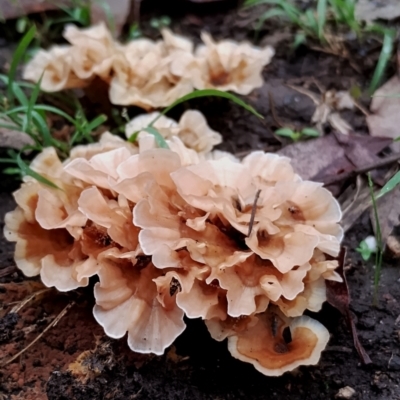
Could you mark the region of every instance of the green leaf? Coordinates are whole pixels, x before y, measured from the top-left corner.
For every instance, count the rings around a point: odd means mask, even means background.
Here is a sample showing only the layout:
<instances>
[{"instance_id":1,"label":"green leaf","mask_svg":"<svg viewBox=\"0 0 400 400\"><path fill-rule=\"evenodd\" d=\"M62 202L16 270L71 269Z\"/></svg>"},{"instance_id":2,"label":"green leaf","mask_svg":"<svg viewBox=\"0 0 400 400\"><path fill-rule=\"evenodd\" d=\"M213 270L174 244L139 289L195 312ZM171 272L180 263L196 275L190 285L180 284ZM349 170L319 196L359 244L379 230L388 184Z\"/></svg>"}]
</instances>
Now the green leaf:
<instances>
[{"instance_id":1,"label":"green leaf","mask_svg":"<svg viewBox=\"0 0 400 400\"><path fill-rule=\"evenodd\" d=\"M396 186L400 184L400 171L399 171L383 186L379 193L376 197L377 199L382 197L386 194L393 190Z\"/></svg>"},{"instance_id":2,"label":"green leaf","mask_svg":"<svg viewBox=\"0 0 400 400\"><path fill-rule=\"evenodd\" d=\"M368 246L365 241L361 241L359 247L355 249L358 253L359 252L364 261L368 261L373 253Z\"/></svg>"},{"instance_id":3,"label":"green leaf","mask_svg":"<svg viewBox=\"0 0 400 400\"><path fill-rule=\"evenodd\" d=\"M311 128L304 128L303 130L302 128L301 134L306 136L313 137L319 137L320 135L319 131L315 129Z\"/></svg>"},{"instance_id":4,"label":"green leaf","mask_svg":"<svg viewBox=\"0 0 400 400\"><path fill-rule=\"evenodd\" d=\"M189 100L204 97L219 97L226 98L230 100L244 108L248 111L260 118L263 119L265 118L260 114L251 106L246 103L239 98L227 92L220 91L215 89L206 89L202 90L197 90L176 100L173 104L164 109L148 126L153 126L156 121L163 115L167 113L172 109L178 105Z\"/></svg>"},{"instance_id":5,"label":"green leaf","mask_svg":"<svg viewBox=\"0 0 400 400\"><path fill-rule=\"evenodd\" d=\"M295 135L295 133L292 129L288 128L281 128L275 131L275 133L276 135L284 137L288 137L292 139Z\"/></svg>"},{"instance_id":6,"label":"green leaf","mask_svg":"<svg viewBox=\"0 0 400 400\"><path fill-rule=\"evenodd\" d=\"M10 67L8 75L8 86L7 91L8 99L11 103L14 97L13 89L12 84L14 82L17 68L29 45L35 36L36 32L36 28L34 24L24 36L18 46L14 53L12 61Z\"/></svg>"},{"instance_id":7,"label":"green leaf","mask_svg":"<svg viewBox=\"0 0 400 400\"><path fill-rule=\"evenodd\" d=\"M86 7L77 7L72 10L72 16L75 20L76 21L80 23L81 25L86 26L90 25L90 10L88 6L84 6Z\"/></svg>"},{"instance_id":8,"label":"green leaf","mask_svg":"<svg viewBox=\"0 0 400 400\"><path fill-rule=\"evenodd\" d=\"M29 167L22 159L21 157L21 153L20 152L17 156L16 160L21 172L24 176L30 176L37 180L37 181L46 185L53 188L62 190L59 187L49 180L36 172Z\"/></svg>"}]
</instances>

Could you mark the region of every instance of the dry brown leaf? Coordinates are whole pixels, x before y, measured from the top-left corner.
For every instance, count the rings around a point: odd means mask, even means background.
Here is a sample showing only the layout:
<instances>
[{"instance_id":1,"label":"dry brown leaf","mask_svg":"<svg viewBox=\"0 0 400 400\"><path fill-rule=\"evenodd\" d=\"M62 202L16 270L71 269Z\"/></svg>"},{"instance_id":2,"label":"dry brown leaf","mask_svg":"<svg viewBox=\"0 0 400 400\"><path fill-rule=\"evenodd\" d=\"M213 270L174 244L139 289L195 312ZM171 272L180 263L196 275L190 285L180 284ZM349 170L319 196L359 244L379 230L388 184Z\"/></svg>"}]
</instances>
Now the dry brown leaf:
<instances>
[{"instance_id":1,"label":"dry brown leaf","mask_svg":"<svg viewBox=\"0 0 400 400\"><path fill-rule=\"evenodd\" d=\"M10 19L17 18L28 14L42 12L42 11L58 9L60 6L64 6L71 5L71 1L60 1L56 2L49 0L18 0L14 1L8 0L0 0L0 17L5 20Z\"/></svg>"},{"instance_id":2,"label":"dry brown leaf","mask_svg":"<svg viewBox=\"0 0 400 400\"><path fill-rule=\"evenodd\" d=\"M109 16L106 14L110 11L111 12L115 31L114 34L119 35L127 19L128 15L130 11L131 4L131 0L105 0L101 1L92 1L91 12L91 23L94 25L102 21L103 21L110 25Z\"/></svg>"},{"instance_id":3,"label":"dry brown leaf","mask_svg":"<svg viewBox=\"0 0 400 400\"><path fill-rule=\"evenodd\" d=\"M367 22L371 22L377 20L377 19L392 20L400 16L400 2L397 0L387 0L383 1L373 0L357 0L355 12L357 20L362 20Z\"/></svg>"},{"instance_id":4,"label":"dry brown leaf","mask_svg":"<svg viewBox=\"0 0 400 400\"><path fill-rule=\"evenodd\" d=\"M25 133L18 131L4 128L0 128L0 147L11 148L19 150L28 145L34 145L33 139Z\"/></svg>"},{"instance_id":5,"label":"dry brown leaf","mask_svg":"<svg viewBox=\"0 0 400 400\"><path fill-rule=\"evenodd\" d=\"M394 76L376 91L372 100L370 108L373 113L367 117L367 122L371 136L380 137L387 137L396 138L400 136L400 97L393 97L396 96L400 96L400 80L398 76ZM394 151L400 151L400 143L395 143L391 146Z\"/></svg>"},{"instance_id":6,"label":"dry brown leaf","mask_svg":"<svg viewBox=\"0 0 400 400\"><path fill-rule=\"evenodd\" d=\"M379 160L376 155L379 153L393 141L389 138L372 138L366 135L348 134L350 135L334 134L312 140L303 142L298 142L287 146L278 152L278 154L290 157L295 171L304 179L310 179L323 182L328 181L329 178L343 172L350 172Z\"/></svg>"}]
</instances>

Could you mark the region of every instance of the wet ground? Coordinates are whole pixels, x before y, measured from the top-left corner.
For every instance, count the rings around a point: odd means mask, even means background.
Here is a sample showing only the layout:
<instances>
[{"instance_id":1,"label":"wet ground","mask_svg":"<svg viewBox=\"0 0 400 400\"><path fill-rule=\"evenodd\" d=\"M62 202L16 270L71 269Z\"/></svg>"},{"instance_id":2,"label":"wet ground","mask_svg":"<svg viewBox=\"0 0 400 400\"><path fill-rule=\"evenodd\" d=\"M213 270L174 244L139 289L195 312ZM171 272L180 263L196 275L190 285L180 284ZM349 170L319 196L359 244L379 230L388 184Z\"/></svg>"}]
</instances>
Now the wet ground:
<instances>
[{"instance_id":1,"label":"wet ground","mask_svg":"<svg viewBox=\"0 0 400 400\"><path fill-rule=\"evenodd\" d=\"M75 293L61 294L51 290L29 303L18 313L19 318L7 317L0 320L0 359L4 360L18 352L35 339L64 307L75 302L67 314L20 357L0 369L0 399L49 400L152 399L246 400L250 399L305 400L334 399L342 387L349 386L355 390L352 400L400 400L400 267L390 259L383 264L378 307L372 307L373 279L373 262L364 262L355 250L361 240L373 232L366 212L347 234L344 243L349 249L345 265L351 296L351 310L363 345L374 363L364 367L354 348L350 333L344 319L337 310L327 305L315 317L325 324L331 333L331 340L318 366L304 367L278 378L265 377L252 367L231 357L224 343L212 341L202 321L187 320L188 328L163 357L147 356L131 353L123 340L109 340L92 317L92 286ZM246 98L266 119L262 121L222 99L192 100L190 107L202 110L213 129L220 131L224 136L223 148L234 153L243 153L254 149L277 150L287 143L273 136L278 123L271 112L271 95L279 119L299 127L308 126L316 105L306 96L286 87L286 83L299 84L315 81L325 89L347 89L352 86L365 87L379 53L373 51L357 72L349 60L302 46L294 52L291 48L292 31L272 26L259 34L261 43L273 43L277 48L277 56L264 72L266 84ZM204 27L217 37L232 37L238 40L253 38L248 28L253 17L222 4L203 7L183 2L179 14L174 18L172 28L195 38ZM41 287L38 281L25 279L13 266L13 245L0 240L0 302L3 306L0 316L5 315L14 302L20 301ZM0 182L0 220L3 226L3 214L14 207L11 193L17 184L8 178ZM353 111L344 115L358 133L367 133L365 119L359 111ZM166 14L168 10L163 5L151 9L143 8L144 27L151 16ZM352 52L355 61L362 58L361 45L350 41L349 46L361 50ZM145 28L151 36L157 34L150 28ZM179 116L184 106L171 114ZM132 115L138 110L129 110Z\"/></svg>"}]
</instances>

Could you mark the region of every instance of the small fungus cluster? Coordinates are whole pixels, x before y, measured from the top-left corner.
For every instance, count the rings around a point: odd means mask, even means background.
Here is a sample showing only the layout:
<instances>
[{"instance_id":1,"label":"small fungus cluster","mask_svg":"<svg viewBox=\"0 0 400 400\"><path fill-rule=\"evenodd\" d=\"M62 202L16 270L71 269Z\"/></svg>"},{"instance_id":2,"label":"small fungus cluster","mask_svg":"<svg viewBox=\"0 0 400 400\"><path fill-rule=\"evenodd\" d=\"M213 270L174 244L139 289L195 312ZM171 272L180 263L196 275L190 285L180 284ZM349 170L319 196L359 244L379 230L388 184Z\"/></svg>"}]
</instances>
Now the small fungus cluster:
<instances>
[{"instance_id":1,"label":"small fungus cluster","mask_svg":"<svg viewBox=\"0 0 400 400\"><path fill-rule=\"evenodd\" d=\"M326 280L342 280L335 270L343 232L339 224L341 213L338 203L320 183L302 180L293 170L287 157L255 151L240 161L231 156L211 153L212 146L220 141L220 136L209 128L201 114L189 110L178 122L160 118L157 127L164 135L169 148L158 148L154 136L146 132L139 133L137 144L130 143L108 133L104 134L99 143L79 146L73 149L68 160L61 163L54 148L47 148L34 159L31 168L55 184L59 189L47 186L31 177L25 177L21 188L14 193L18 207L6 215L4 232L8 240L16 242L15 261L26 276L40 275L45 285L65 291L88 285L90 277L99 276L94 288L95 301L94 316L111 338L127 337L130 348L136 352L162 354L185 329L184 317L203 319L212 337L219 341L227 339L229 350L234 357L249 363L265 375L276 376L302 365L316 364L329 339L329 332L318 322L302 314L307 310L318 311L326 299ZM147 125L144 116L132 121L127 128L127 136ZM111 64L104 57L102 69L92 73L105 74ZM191 129L190 117L197 120L201 135ZM194 144L191 149L184 145L190 141Z\"/></svg>"},{"instance_id":2,"label":"small fungus cluster","mask_svg":"<svg viewBox=\"0 0 400 400\"><path fill-rule=\"evenodd\" d=\"M114 40L104 23L89 28L79 29L73 25L67 26L63 35L70 45L54 46L47 51L41 49L28 64L24 72L24 78L37 83L42 77L41 86L43 90L51 92L71 88L82 88L88 86L96 77L109 85L109 96L112 103L118 105L135 105L148 110L167 106L195 89L208 89L212 88L224 91L231 91L241 94L249 94L253 89L261 86L263 82L261 74L263 67L269 63L275 52L269 45L263 49L252 46L248 43L237 43L228 39L216 43L208 33L202 33L203 44L195 48L191 41L173 33L167 29L162 29L162 40L156 42L143 38L122 44Z\"/></svg>"}]
</instances>

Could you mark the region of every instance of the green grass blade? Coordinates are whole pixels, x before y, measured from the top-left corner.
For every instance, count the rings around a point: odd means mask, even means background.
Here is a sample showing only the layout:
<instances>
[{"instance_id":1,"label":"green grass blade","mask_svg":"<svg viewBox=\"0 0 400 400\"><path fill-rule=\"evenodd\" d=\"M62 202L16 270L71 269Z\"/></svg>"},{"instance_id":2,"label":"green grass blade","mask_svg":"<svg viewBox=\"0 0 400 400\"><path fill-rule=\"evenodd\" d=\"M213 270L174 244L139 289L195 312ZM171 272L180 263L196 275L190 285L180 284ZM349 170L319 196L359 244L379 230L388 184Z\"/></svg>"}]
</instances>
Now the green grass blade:
<instances>
[{"instance_id":1,"label":"green grass blade","mask_svg":"<svg viewBox=\"0 0 400 400\"><path fill-rule=\"evenodd\" d=\"M8 84L7 91L8 99L11 103L14 97L13 89L12 84L15 80L16 73L18 65L25 54L28 47L31 42L35 36L36 32L36 28L34 24L24 36L18 46L14 53L12 61L10 67L8 75Z\"/></svg>"},{"instance_id":2,"label":"green grass blade","mask_svg":"<svg viewBox=\"0 0 400 400\"><path fill-rule=\"evenodd\" d=\"M256 24L255 29L256 32L260 31L261 28L265 21L271 18L276 17L286 17L287 15L285 11L279 8L273 8L263 13L259 19Z\"/></svg>"},{"instance_id":3,"label":"green grass blade","mask_svg":"<svg viewBox=\"0 0 400 400\"><path fill-rule=\"evenodd\" d=\"M24 122L22 130L25 132L28 130L32 119L32 116L33 108L38 98L40 91L41 84L43 76L43 73L39 80L35 85L34 89L29 100L27 111L24 120Z\"/></svg>"},{"instance_id":4,"label":"green grass blade","mask_svg":"<svg viewBox=\"0 0 400 400\"><path fill-rule=\"evenodd\" d=\"M277 5L281 4L282 1L280 0L246 0L242 7L246 8L256 6L264 4Z\"/></svg>"},{"instance_id":5,"label":"green grass blade","mask_svg":"<svg viewBox=\"0 0 400 400\"><path fill-rule=\"evenodd\" d=\"M163 137L154 127L150 126L144 128L139 131L135 132L128 138L128 142L132 143L136 142L140 133L140 132L145 131L155 136L155 139L157 144L160 148L164 148L169 149L169 147L167 143Z\"/></svg>"},{"instance_id":6,"label":"green grass blade","mask_svg":"<svg viewBox=\"0 0 400 400\"><path fill-rule=\"evenodd\" d=\"M153 135L154 135L157 145L161 148L169 149L169 147L167 143L163 137L154 127L150 126L143 129L143 130Z\"/></svg>"},{"instance_id":7,"label":"green grass blade","mask_svg":"<svg viewBox=\"0 0 400 400\"><path fill-rule=\"evenodd\" d=\"M72 123L72 124L76 125L76 123L75 119L63 111L57 108L52 106L45 105L39 104L41 105L36 105L34 106L34 110L39 111L47 111L61 116L67 120L67 121Z\"/></svg>"},{"instance_id":8,"label":"green grass blade","mask_svg":"<svg viewBox=\"0 0 400 400\"><path fill-rule=\"evenodd\" d=\"M375 92L381 82L389 61L393 52L394 32L391 30L385 30L382 49L379 58L369 89L369 93L371 94Z\"/></svg>"},{"instance_id":9,"label":"green grass blade","mask_svg":"<svg viewBox=\"0 0 400 400\"><path fill-rule=\"evenodd\" d=\"M373 188L373 182L369 173L368 174L368 182L369 186L375 220L376 225L375 226L377 248L375 260L374 288L374 292L373 301L374 305L378 305L378 291L381 274L382 261L383 257L383 247L381 230L378 212L376 200Z\"/></svg>"},{"instance_id":10,"label":"green grass blade","mask_svg":"<svg viewBox=\"0 0 400 400\"><path fill-rule=\"evenodd\" d=\"M318 0L317 7L317 16L318 34L318 38L321 40L325 39L324 38L324 33L326 21L327 7L327 0Z\"/></svg>"},{"instance_id":11,"label":"green grass blade","mask_svg":"<svg viewBox=\"0 0 400 400\"><path fill-rule=\"evenodd\" d=\"M399 171L383 186L376 198L378 199L382 197L391 191L397 186L400 184L400 171Z\"/></svg>"},{"instance_id":12,"label":"green grass blade","mask_svg":"<svg viewBox=\"0 0 400 400\"><path fill-rule=\"evenodd\" d=\"M22 91L21 86L26 86L22 83L13 81L12 83L11 81L12 89L14 95L21 104L27 106L29 101L24 92ZM6 75L0 74L0 80L4 82L8 87L10 80L9 79Z\"/></svg>"},{"instance_id":13,"label":"green grass blade","mask_svg":"<svg viewBox=\"0 0 400 400\"><path fill-rule=\"evenodd\" d=\"M52 146L53 142L51 134L46 121L38 112L32 110L31 115L31 116L34 121L37 128L38 132L41 136L45 147ZM23 131L29 134L29 130L25 131Z\"/></svg>"},{"instance_id":14,"label":"green grass blade","mask_svg":"<svg viewBox=\"0 0 400 400\"><path fill-rule=\"evenodd\" d=\"M37 180L37 181L46 185L53 188L62 190L59 187L49 180L36 172L29 167L22 159L21 157L21 153L19 153L16 158L17 164L20 169L22 174L26 176L30 176Z\"/></svg>"},{"instance_id":15,"label":"green grass blade","mask_svg":"<svg viewBox=\"0 0 400 400\"><path fill-rule=\"evenodd\" d=\"M311 31L312 35L319 38L319 32L318 21L314 14L313 10L312 9L308 9L305 13L305 23L301 23L306 26L302 28L307 28Z\"/></svg>"},{"instance_id":16,"label":"green grass blade","mask_svg":"<svg viewBox=\"0 0 400 400\"><path fill-rule=\"evenodd\" d=\"M237 97L227 92L220 91L215 89L206 89L202 90L197 90L176 100L173 104L164 109L148 126L153 126L156 121L163 115L164 115L178 105L189 100L204 97L220 97L228 99L239 105L248 111L260 118L263 119L265 118L260 114L251 106L246 103Z\"/></svg>"},{"instance_id":17,"label":"green grass blade","mask_svg":"<svg viewBox=\"0 0 400 400\"><path fill-rule=\"evenodd\" d=\"M107 121L107 116L103 114L101 114L92 121L87 125L87 130L88 132L92 132L94 130L99 126L105 122Z\"/></svg>"}]
</instances>

